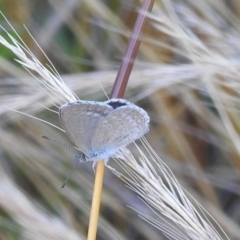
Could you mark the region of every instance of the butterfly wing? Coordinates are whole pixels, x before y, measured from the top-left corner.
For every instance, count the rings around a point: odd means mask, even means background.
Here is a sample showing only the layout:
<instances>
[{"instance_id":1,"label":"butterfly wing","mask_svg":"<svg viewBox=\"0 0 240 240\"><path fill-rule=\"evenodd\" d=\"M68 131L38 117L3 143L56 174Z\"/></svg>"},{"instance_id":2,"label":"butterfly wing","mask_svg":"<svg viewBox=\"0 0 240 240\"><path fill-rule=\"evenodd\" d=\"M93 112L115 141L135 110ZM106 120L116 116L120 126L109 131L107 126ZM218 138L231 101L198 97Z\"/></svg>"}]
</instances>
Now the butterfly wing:
<instances>
[{"instance_id":1,"label":"butterfly wing","mask_svg":"<svg viewBox=\"0 0 240 240\"><path fill-rule=\"evenodd\" d=\"M101 102L87 101L75 101L77 102L67 103L62 106L59 111L59 115L62 126L69 138L76 147L87 156L90 156L92 152L91 144L92 136L95 131L99 121L103 118L108 115L108 113L114 109L110 106Z\"/></svg>"},{"instance_id":2,"label":"butterfly wing","mask_svg":"<svg viewBox=\"0 0 240 240\"><path fill-rule=\"evenodd\" d=\"M107 115L99 120L91 141L91 148L96 152L111 152L109 153L115 152L119 148L128 144L144 135L149 129L149 117L147 113L143 109L136 106L136 105L126 101L126 105L123 105L113 110ZM107 101L110 102L111 100Z\"/></svg>"}]
</instances>

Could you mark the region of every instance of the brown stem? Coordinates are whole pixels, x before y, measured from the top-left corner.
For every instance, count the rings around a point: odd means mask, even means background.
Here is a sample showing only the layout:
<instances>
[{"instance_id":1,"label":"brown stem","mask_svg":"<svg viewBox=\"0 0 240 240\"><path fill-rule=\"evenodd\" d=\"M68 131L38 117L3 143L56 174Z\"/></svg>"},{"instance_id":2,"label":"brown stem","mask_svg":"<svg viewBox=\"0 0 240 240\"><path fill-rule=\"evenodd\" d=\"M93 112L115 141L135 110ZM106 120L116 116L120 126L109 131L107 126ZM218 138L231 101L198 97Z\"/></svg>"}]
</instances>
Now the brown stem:
<instances>
[{"instance_id":1,"label":"brown stem","mask_svg":"<svg viewBox=\"0 0 240 240\"><path fill-rule=\"evenodd\" d=\"M135 25L133 29L133 32L131 37L123 59L117 75L113 86L111 94L111 98L121 98L125 95L124 94L129 78L132 69L141 41L139 37L141 33L145 27L147 22L147 18L145 14L146 13L151 11L154 3L154 0L146 0L144 1L143 2L142 7L139 14L138 15Z\"/></svg>"}]
</instances>

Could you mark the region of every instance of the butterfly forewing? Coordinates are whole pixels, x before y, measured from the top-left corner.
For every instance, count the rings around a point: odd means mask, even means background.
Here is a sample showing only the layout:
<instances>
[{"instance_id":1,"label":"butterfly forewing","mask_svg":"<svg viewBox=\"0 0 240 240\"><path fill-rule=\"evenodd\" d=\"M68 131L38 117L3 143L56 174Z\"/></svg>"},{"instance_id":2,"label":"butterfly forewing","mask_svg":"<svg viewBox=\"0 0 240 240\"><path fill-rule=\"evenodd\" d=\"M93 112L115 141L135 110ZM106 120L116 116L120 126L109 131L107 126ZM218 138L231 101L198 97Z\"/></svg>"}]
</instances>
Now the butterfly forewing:
<instances>
[{"instance_id":1,"label":"butterfly forewing","mask_svg":"<svg viewBox=\"0 0 240 240\"><path fill-rule=\"evenodd\" d=\"M92 149L97 152L105 151L106 152L113 152L119 148L128 144L144 135L148 131L149 123L149 117L146 112L142 109L131 103L127 102L128 104L125 106L121 106L117 108L112 111L107 115L99 120L96 127L92 137L91 146Z\"/></svg>"},{"instance_id":2,"label":"butterfly forewing","mask_svg":"<svg viewBox=\"0 0 240 240\"><path fill-rule=\"evenodd\" d=\"M98 122L103 118L108 115L111 110L112 112L112 107L108 105L104 104L100 102L88 101L76 101L78 102L68 103L63 105L60 109L59 115L62 126L69 138L77 148L87 156L91 156L94 150L91 146L92 137L94 132L98 125Z\"/></svg>"}]
</instances>

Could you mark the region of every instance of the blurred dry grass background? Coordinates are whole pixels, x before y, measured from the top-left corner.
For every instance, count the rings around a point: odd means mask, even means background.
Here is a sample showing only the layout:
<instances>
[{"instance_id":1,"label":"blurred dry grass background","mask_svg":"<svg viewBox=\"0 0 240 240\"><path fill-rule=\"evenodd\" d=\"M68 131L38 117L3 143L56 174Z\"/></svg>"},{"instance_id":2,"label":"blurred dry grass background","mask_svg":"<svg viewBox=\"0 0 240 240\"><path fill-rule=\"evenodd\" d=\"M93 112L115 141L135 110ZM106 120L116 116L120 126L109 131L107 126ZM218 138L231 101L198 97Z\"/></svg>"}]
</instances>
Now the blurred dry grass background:
<instances>
[{"instance_id":1,"label":"blurred dry grass background","mask_svg":"<svg viewBox=\"0 0 240 240\"><path fill-rule=\"evenodd\" d=\"M240 25L240 2L236 0L229 1L215 0L191 1L168 0L156 2L147 27L125 97L146 109L151 117L151 128L147 137L152 146L162 159L172 170L182 186L199 201L224 229L231 239L239 239L240 233L239 181L240 171L239 109ZM40 103L54 109L48 96L37 84L36 80L32 77L13 60L14 56L4 47L0 45L0 121L1 125L0 158L0 239L86 239L94 177L90 163L80 165L73 175L63 192L60 188L74 161L75 152L42 139L42 134L66 143L67 137L46 124L16 113L6 111L3 105L34 115L59 125L58 117L43 108ZM0 8L25 42L43 64L47 61L23 27L25 25L48 56L67 84L81 99L98 100L106 99L100 84L109 94L135 20L140 1L123 1L37 0L33 1L21 0L4 1L0 0ZM98 239L166 239L158 229L138 218L137 213L125 206L132 206L141 212L152 214L149 208L115 176L107 169L104 185ZM11 32L5 20L1 18L1 25Z\"/></svg>"}]
</instances>

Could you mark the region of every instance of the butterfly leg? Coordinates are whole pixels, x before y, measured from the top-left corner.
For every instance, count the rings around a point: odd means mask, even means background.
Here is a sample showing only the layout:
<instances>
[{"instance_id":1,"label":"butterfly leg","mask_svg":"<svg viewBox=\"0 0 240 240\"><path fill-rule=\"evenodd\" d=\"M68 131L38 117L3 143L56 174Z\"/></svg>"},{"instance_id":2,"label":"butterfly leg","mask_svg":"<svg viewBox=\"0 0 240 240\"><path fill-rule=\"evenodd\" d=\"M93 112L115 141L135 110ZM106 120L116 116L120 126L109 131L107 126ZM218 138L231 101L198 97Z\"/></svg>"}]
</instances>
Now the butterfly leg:
<instances>
[{"instance_id":1,"label":"butterfly leg","mask_svg":"<svg viewBox=\"0 0 240 240\"><path fill-rule=\"evenodd\" d=\"M111 167L107 164L109 160L109 157L108 157L104 159L105 166L112 171L116 171L115 172L117 171L115 169Z\"/></svg>"},{"instance_id":2,"label":"butterfly leg","mask_svg":"<svg viewBox=\"0 0 240 240\"><path fill-rule=\"evenodd\" d=\"M112 166L106 165L105 165L107 168L114 172L116 172L115 168L110 167Z\"/></svg>"},{"instance_id":3,"label":"butterfly leg","mask_svg":"<svg viewBox=\"0 0 240 240\"><path fill-rule=\"evenodd\" d=\"M92 167L95 175L96 172L96 169L97 161L93 161L93 164Z\"/></svg>"}]
</instances>

